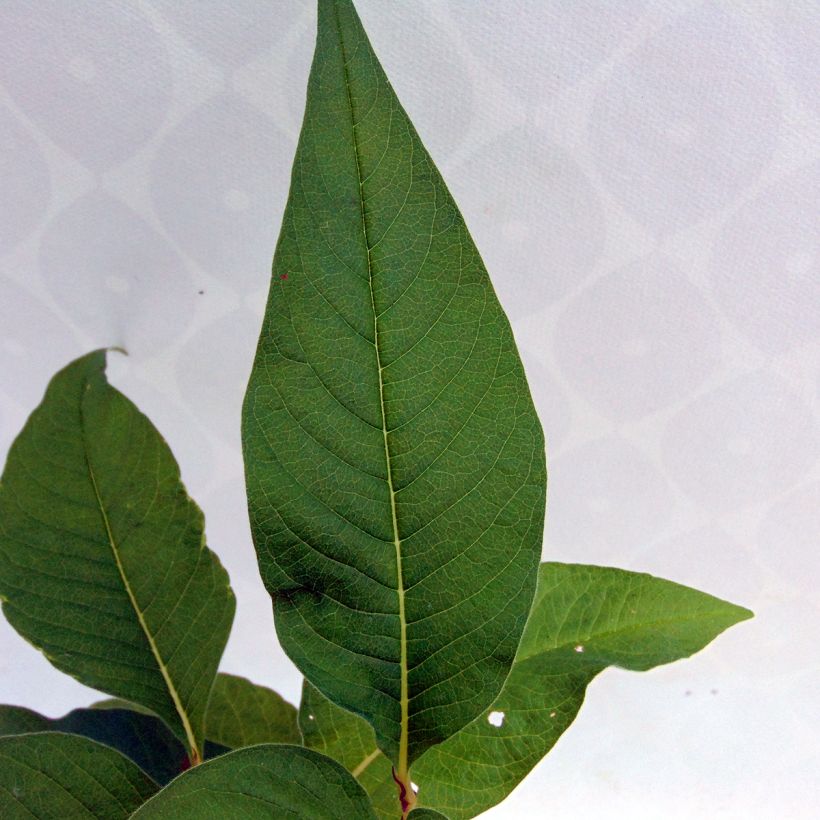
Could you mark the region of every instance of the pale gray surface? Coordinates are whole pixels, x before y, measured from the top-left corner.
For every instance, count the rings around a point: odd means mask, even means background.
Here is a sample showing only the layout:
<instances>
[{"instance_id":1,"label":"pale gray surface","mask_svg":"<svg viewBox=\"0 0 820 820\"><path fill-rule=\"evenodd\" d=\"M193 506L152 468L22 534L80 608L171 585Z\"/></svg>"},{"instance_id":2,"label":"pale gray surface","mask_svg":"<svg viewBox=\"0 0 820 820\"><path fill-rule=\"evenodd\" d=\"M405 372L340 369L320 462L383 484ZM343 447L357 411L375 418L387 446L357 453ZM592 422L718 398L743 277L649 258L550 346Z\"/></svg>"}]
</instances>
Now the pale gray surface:
<instances>
[{"instance_id":1,"label":"pale gray surface","mask_svg":"<svg viewBox=\"0 0 820 820\"><path fill-rule=\"evenodd\" d=\"M553 753L491 818L622 819L813 818L820 801L819 519L820 285L817 218L820 211L820 6L813 0L727 2L550 0L359 0L360 12L389 75L461 207L515 326L549 441L550 476L545 557L650 571L750 606L758 618L731 631L696 659L643 675L609 672L594 683L581 716ZM2 0L0 14L0 450L3 454L53 372L70 358L97 345L124 345L131 356L111 358L111 378L152 417L177 453L187 485L207 513L209 541L227 565L240 603L224 666L298 698L299 677L274 640L268 599L258 578L246 520L239 446L239 406L251 360L303 105L315 21L312 3L279 0ZM96 696L58 673L0 623L0 701L25 704L55 716Z\"/></svg>"}]
</instances>

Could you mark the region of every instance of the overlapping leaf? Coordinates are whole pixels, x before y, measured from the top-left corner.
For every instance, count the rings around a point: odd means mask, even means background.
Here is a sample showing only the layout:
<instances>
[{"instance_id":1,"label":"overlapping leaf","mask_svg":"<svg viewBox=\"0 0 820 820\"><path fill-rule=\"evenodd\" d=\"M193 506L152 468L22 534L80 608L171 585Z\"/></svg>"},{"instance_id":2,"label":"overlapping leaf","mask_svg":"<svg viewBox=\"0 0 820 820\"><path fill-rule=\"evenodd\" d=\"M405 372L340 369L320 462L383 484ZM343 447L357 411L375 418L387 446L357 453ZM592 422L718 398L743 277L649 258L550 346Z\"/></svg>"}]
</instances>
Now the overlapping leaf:
<instances>
[{"instance_id":1,"label":"overlapping leaf","mask_svg":"<svg viewBox=\"0 0 820 820\"><path fill-rule=\"evenodd\" d=\"M136 820L222 820L241 817L245 820L293 820L298 817L324 820L375 820L367 795L351 775L338 763L320 754L293 745L259 745L230 753L190 770L175 780L133 815Z\"/></svg>"},{"instance_id":2,"label":"overlapping leaf","mask_svg":"<svg viewBox=\"0 0 820 820\"><path fill-rule=\"evenodd\" d=\"M351 713L334 705L306 680L303 686L301 703L299 711L299 726L305 746L337 760L354 775L370 796L374 810L381 820L396 820L400 812L397 788L392 776L390 762L377 747L373 729L366 721Z\"/></svg>"},{"instance_id":3,"label":"overlapping leaf","mask_svg":"<svg viewBox=\"0 0 820 820\"><path fill-rule=\"evenodd\" d=\"M19 820L69 818L73 820L125 820L146 800L157 791L157 785L131 761L109 747L75 735L48 732L0 738L0 816L7 820Z\"/></svg>"},{"instance_id":4,"label":"overlapping leaf","mask_svg":"<svg viewBox=\"0 0 820 820\"><path fill-rule=\"evenodd\" d=\"M38 732L58 732L83 736L117 750L134 762L159 785L164 785L189 766L188 754L184 746L158 717L123 708L105 709L76 709L59 718L51 719L23 707L11 706L0 706L0 736L17 735Z\"/></svg>"},{"instance_id":5,"label":"overlapping leaf","mask_svg":"<svg viewBox=\"0 0 820 820\"><path fill-rule=\"evenodd\" d=\"M443 812L453 820L474 817L504 799L549 750L574 719L583 701L587 685L604 668L611 665L638 671L684 658L701 649L726 628L752 615L747 610L695 590L644 574L602 567L550 563L542 565L536 599L513 669L499 697L490 709L444 743L427 751L414 766L411 774L420 787L420 803ZM334 741L326 746L329 753L349 766L350 748L360 755L377 748L366 723L325 701L320 708L311 700L311 712L315 717L313 733L321 736L325 722ZM383 756L373 761L374 771L384 771L388 761ZM385 783L367 784L369 791L387 787Z\"/></svg>"},{"instance_id":6,"label":"overlapping leaf","mask_svg":"<svg viewBox=\"0 0 820 820\"><path fill-rule=\"evenodd\" d=\"M217 676L208 707L206 733L208 740L232 749L263 743L299 743L301 738L297 721L297 709L274 691L238 676L221 673Z\"/></svg>"},{"instance_id":7,"label":"overlapping leaf","mask_svg":"<svg viewBox=\"0 0 820 820\"><path fill-rule=\"evenodd\" d=\"M289 199L274 262L272 287L243 413L243 438L251 524L264 582L273 596L277 628L283 646L307 677L335 702L367 718L401 775L424 750L458 731L493 701L508 674L532 598L541 546L545 491L544 442L508 322L455 204L385 76L349 0L320 0L318 38Z\"/></svg>"},{"instance_id":8,"label":"overlapping leaf","mask_svg":"<svg viewBox=\"0 0 820 820\"><path fill-rule=\"evenodd\" d=\"M19 633L44 652L54 665L92 687L141 704L158 714L186 743L193 758L201 758L204 717L215 673L233 618L234 600L225 571L204 542L202 513L184 491L175 460L158 432L130 401L106 382L104 351L96 351L72 363L54 377L40 406L36 409L11 448L0 486L0 592L6 617Z\"/></svg>"}]
</instances>

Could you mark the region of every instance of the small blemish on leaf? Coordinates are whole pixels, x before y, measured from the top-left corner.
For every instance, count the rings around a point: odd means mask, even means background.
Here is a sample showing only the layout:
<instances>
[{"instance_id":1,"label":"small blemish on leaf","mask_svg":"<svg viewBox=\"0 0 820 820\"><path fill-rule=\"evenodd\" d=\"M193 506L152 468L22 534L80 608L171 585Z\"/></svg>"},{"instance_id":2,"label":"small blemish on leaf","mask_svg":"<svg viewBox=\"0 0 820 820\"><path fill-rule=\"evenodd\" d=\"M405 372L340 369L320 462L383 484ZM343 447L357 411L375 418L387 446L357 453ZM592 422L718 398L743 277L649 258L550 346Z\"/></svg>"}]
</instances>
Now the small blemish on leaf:
<instances>
[{"instance_id":1,"label":"small blemish on leaf","mask_svg":"<svg viewBox=\"0 0 820 820\"><path fill-rule=\"evenodd\" d=\"M557 712L555 711L551 711L549 715L551 719L552 718L555 718L557 714Z\"/></svg>"},{"instance_id":2,"label":"small blemish on leaf","mask_svg":"<svg viewBox=\"0 0 820 820\"><path fill-rule=\"evenodd\" d=\"M308 717L308 718L310 721L314 721L315 720L315 716L313 714L309 714Z\"/></svg>"},{"instance_id":3,"label":"small blemish on leaf","mask_svg":"<svg viewBox=\"0 0 820 820\"><path fill-rule=\"evenodd\" d=\"M574 647L574 651L577 653L582 653L585 651L585 647L583 645L579 644Z\"/></svg>"},{"instance_id":4,"label":"small blemish on leaf","mask_svg":"<svg viewBox=\"0 0 820 820\"><path fill-rule=\"evenodd\" d=\"M284 273L280 275L280 279L283 280L287 280L289 277L287 273Z\"/></svg>"},{"instance_id":5,"label":"small blemish on leaf","mask_svg":"<svg viewBox=\"0 0 820 820\"><path fill-rule=\"evenodd\" d=\"M505 713L502 711L493 711L489 713L487 720L489 724L495 727L499 728L503 725L505 718Z\"/></svg>"}]
</instances>

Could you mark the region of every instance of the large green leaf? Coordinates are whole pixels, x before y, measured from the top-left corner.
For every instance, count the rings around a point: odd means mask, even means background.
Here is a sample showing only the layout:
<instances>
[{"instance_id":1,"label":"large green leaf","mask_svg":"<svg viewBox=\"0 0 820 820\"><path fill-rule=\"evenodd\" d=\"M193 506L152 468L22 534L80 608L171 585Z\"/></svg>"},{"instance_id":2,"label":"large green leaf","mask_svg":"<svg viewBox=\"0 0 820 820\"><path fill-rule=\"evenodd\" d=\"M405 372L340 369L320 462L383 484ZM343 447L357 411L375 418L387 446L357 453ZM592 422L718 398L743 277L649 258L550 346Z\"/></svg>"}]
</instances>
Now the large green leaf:
<instances>
[{"instance_id":1,"label":"large green leaf","mask_svg":"<svg viewBox=\"0 0 820 820\"><path fill-rule=\"evenodd\" d=\"M479 256L453 200L381 69L350 0L320 0L318 37L288 203L274 261L271 291L243 411L243 439L251 525L263 579L274 600L276 624L282 645L306 676L336 703L367 718L403 780L410 762L463 727L493 701L509 672L532 599L541 547L546 482L543 439L511 331Z\"/></svg>"},{"instance_id":2,"label":"large green leaf","mask_svg":"<svg viewBox=\"0 0 820 820\"><path fill-rule=\"evenodd\" d=\"M377 747L373 729L365 720L333 704L306 680L303 685L301 705L299 711L299 726L305 746L337 760L354 775L370 796L374 809L380 820L396 820L401 814L397 788L391 774L391 764Z\"/></svg>"},{"instance_id":3,"label":"large green leaf","mask_svg":"<svg viewBox=\"0 0 820 820\"><path fill-rule=\"evenodd\" d=\"M343 767L329 758L298 746L286 745L260 745L232 752L190 770L178 778L135 813L136 820L190 820L222 820L241 817L246 820L292 820L299 817L314 820L375 820L366 793Z\"/></svg>"},{"instance_id":4,"label":"large green leaf","mask_svg":"<svg viewBox=\"0 0 820 820\"><path fill-rule=\"evenodd\" d=\"M96 351L70 364L53 378L43 399L12 446L0 486L0 595L7 620L56 666L87 685L146 706L162 718L188 746L193 759L201 758L204 718L212 684L233 618L234 600L226 574L215 555L205 546L202 513L187 495L171 452L149 420L105 379L105 351Z\"/></svg>"},{"instance_id":5,"label":"large green leaf","mask_svg":"<svg viewBox=\"0 0 820 820\"><path fill-rule=\"evenodd\" d=\"M132 762L113 749L83 737L49 732L0 738L0 816L7 820L29 820L33 817L45 820L86 820L124 820L157 791L157 785Z\"/></svg>"},{"instance_id":6,"label":"large green leaf","mask_svg":"<svg viewBox=\"0 0 820 820\"><path fill-rule=\"evenodd\" d=\"M299 743L301 738L297 721L297 709L274 691L237 676L221 673L217 677L212 693L207 715L206 734L208 740L233 749L263 743Z\"/></svg>"},{"instance_id":7,"label":"large green leaf","mask_svg":"<svg viewBox=\"0 0 820 820\"><path fill-rule=\"evenodd\" d=\"M427 751L412 768L413 779L420 785L420 803L446 813L452 820L473 817L501 801L546 754L577 715L589 682L608 665L639 671L684 658L701 649L726 628L751 616L750 611L686 587L639 573L601 567L550 563L541 566L536 600L511 674L491 709L441 745ZM377 751L371 728L361 719L313 696L307 702L314 717L310 737L330 737L324 749L349 768L351 758ZM372 770L382 772L383 783L364 783L372 791L389 788L389 762L379 755L371 764ZM300 724L305 725L306 716L300 712Z\"/></svg>"},{"instance_id":8,"label":"large green leaf","mask_svg":"<svg viewBox=\"0 0 820 820\"><path fill-rule=\"evenodd\" d=\"M164 785L188 767L188 756L184 746L159 718L127 709L76 709L59 718L51 719L22 707L1 705L0 710L0 735L16 735L37 732L59 732L83 736L117 750L133 761L157 783Z\"/></svg>"}]
</instances>

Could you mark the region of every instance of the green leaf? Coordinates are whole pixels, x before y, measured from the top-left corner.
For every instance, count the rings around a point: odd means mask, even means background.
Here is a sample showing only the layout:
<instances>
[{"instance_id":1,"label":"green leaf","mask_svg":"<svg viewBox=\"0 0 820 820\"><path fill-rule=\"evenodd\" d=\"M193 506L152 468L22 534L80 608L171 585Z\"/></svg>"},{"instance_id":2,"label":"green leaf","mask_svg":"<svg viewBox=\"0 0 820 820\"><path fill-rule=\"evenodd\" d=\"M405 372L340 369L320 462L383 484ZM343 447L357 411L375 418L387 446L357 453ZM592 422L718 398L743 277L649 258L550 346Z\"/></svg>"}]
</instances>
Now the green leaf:
<instances>
[{"instance_id":1,"label":"green leaf","mask_svg":"<svg viewBox=\"0 0 820 820\"><path fill-rule=\"evenodd\" d=\"M331 700L367 719L404 781L408 765L427 748L448 738L491 704L509 672L532 599L541 547L546 482L543 438L509 325L457 207L381 69L350 0L320 0L318 37L288 203L274 261L271 291L243 411L243 439L250 518L262 576L272 596L280 642L302 672Z\"/></svg>"},{"instance_id":2,"label":"green leaf","mask_svg":"<svg viewBox=\"0 0 820 820\"><path fill-rule=\"evenodd\" d=\"M82 736L115 749L133 761L157 783L164 785L188 767L188 756L184 746L159 718L122 708L100 709L76 709L59 718L51 719L22 707L1 705L0 710L0 735L16 735L37 732L59 732Z\"/></svg>"},{"instance_id":3,"label":"green leaf","mask_svg":"<svg viewBox=\"0 0 820 820\"><path fill-rule=\"evenodd\" d=\"M550 749L573 720L583 702L586 686L609 664L639 671L687 657L705 646L726 628L751 616L747 610L698 591L644 574L593 566L542 563L536 600L513 669L493 707L443 744L429 750L414 766L411 774L420 787L419 802L445 813L454 820L472 817L500 802ZM364 759L377 749L372 730L365 721L340 709L307 687L300 718L306 742L352 768L352 759ZM390 787L389 761L380 755L371 763L372 771L381 773L382 782L362 782L370 792ZM395 817L388 811L383 818Z\"/></svg>"},{"instance_id":4,"label":"green leaf","mask_svg":"<svg viewBox=\"0 0 820 820\"><path fill-rule=\"evenodd\" d=\"M411 811L409 815L410 820L449 820L445 815L433 810L425 808L419 808Z\"/></svg>"},{"instance_id":5,"label":"green leaf","mask_svg":"<svg viewBox=\"0 0 820 820\"><path fill-rule=\"evenodd\" d=\"M395 820L401 814L397 788L391 773L391 763L377 747L373 729L367 722L352 713L334 705L306 680L303 685L302 698L299 713L299 726L302 735L304 746L331 757L339 762L354 775L369 795L376 813L380 820Z\"/></svg>"},{"instance_id":6,"label":"green leaf","mask_svg":"<svg viewBox=\"0 0 820 820\"><path fill-rule=\"evenodd\" d=\"M162 437L137 407L105 381L105 351L96 351L68 365L53 378L43 399L12 446L0 486L0 595L7 620L57 667L87 685L140 704L158 714L188 746L193 759L201 758L205 712L218 663L233 621L234 601L227 575L214 554L205 546L202 513L185 492L176 462Z\"/></svg>"},{"instance_id":7,"label":"green leaf","mask_svg":"<svg viewBox=\"0 0 820 820\"><path fill-rule=\"evenodd\" d=\"M693 655L731 625L753 616L749 611L693 589L644 574L602 567L548 563L541 567L535 603L511 675L489 713L479 717L457 735L427 753L413 768L413 777L419 784L422 804L444 812L454 820L473 817L504 799L541 758L548 752L575 717L583 701L586 685L609 664L639 672Z\"/></svg>"},{"instance_id":8,"label":"green leaf","mask_svg":"<svg viewBox=\"0 0 820 820\"><path fill-rule=\"evenodd\" d=\"M297 723L297 709L275 692L241 677L220 673L216 680L207 712L206 735L209 740L230 748L236 748L264 743L300 743L301 737Z\"/></svg>"},{"instance_id":9,"label":"green leaf","mask_svg":"<svg viewBox=\"0 0 820 820\"><path fill-rule=\"evenodd\" d=\"M33 817L48 820L67 818L74 820L124 820L157 791L157 785L133 763L111 748L78 736L50 732L0 738L0 815L6 820L29 820Z\"/></svg>"},{"instance_id":10,"label":"green leaf","mask_svg":"<svg viewBox=\"0 0 820 820\"><path fill-rule=\"evenodd\" d=\"M292 820L297 817L315 820L365 820L375 818L365 792L341 765L322 755L293 745L260 745L232 752L190 770L178 778L136 812L135 820L163 820L221 820L238 817L248 820Z\"/></svg>"}]
</instances>

